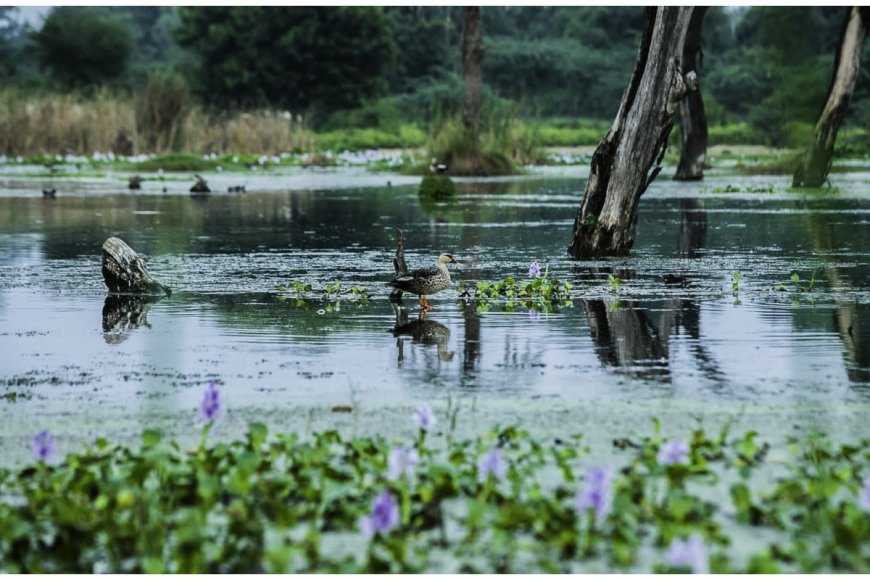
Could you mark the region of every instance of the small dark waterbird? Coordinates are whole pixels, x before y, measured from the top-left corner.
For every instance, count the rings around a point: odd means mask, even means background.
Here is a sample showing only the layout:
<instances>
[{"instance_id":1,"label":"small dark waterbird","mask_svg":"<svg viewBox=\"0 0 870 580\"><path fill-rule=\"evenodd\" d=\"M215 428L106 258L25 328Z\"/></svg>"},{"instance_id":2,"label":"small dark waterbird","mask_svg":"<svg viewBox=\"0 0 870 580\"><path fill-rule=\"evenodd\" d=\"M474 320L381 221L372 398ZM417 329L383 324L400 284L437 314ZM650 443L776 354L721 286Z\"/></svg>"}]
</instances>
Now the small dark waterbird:
<instances>
[{"instance_id":1,"label":"small dark waterbird","mask_svg":"<svg viewBox=\"0 0 870 580\"><path fill-rule=\"evenodd\" d=\"M131 190L140 190L141 186L142 178L138 175L133 175L128 178L128 188Z\"/></svg>"},{"instance_id":2,"label":"small dark waterbird","mask_svg":"<svg viewBox=\"0 0 870 580\"><path fill-rule=\"evenodd\" d=\"M43 189L42 192L44 198L55 198L57 193L56 189Z\"/></svg>"},{"instance_id":3,"label":"small dark waterbird","mask_svg":"<svg viewBox=\"0 0 870 580\"><path fill-rule=\"evenodd\" d=\"M449 287L451 281L447 263L460 264L451 254L443 253L438 257L437 267L418 269L393 279L388 284L393 287L403 291L419 295L419 304L424 311L432 310L433 306L428 301L427 296L436 293Z\"/></svg>"},{"instance_id":4,"label":"small dark waterbird","mask_svg":"<svg viewBox=\"0 0 870 580\"><path fill-rule=\"evenodd\" d=\"M206 180L200 175L195 174L196 182L190 189L191 194L207 194L211 192Z\"/></svg>"}]
</instances>

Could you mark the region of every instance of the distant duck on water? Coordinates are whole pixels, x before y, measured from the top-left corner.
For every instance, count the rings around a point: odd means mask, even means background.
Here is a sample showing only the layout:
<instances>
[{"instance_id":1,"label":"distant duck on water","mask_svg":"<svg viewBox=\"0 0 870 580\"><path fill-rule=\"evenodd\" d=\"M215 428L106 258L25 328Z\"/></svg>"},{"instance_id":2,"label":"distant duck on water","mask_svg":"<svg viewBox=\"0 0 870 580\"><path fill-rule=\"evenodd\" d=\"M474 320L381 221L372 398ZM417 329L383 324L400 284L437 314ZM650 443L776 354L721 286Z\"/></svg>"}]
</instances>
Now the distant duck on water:
<instances>
[{"instance_id":1,"label":"distant duck on water","mask_svg":"<svg viewBox=\"0 0 870 580\"><path fill-rule=\"evenodd\" d=\"M460 262L454 259L452 255L447 253L442 253L438 259L436 267L430 268L418 269L393 279L388 284L393 287L403 291L419 295L419 304L426 312L434 307L427 301L427 295L436 293L449 287L451 279L447 266L450 263L459 264Z\"/></svg>"}]
</instances>

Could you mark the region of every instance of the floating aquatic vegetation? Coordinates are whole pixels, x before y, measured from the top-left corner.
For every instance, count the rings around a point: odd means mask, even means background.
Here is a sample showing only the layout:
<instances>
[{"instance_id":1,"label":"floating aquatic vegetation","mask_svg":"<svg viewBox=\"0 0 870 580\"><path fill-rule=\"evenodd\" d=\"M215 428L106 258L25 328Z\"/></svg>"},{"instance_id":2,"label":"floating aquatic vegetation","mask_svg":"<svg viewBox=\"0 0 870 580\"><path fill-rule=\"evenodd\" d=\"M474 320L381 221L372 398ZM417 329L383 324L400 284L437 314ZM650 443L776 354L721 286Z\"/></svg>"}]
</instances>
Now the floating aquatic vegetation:
<instances>
[{"instance_id":1,"label":"floating aquatic vegetation","mask_svg":"<svg viewBox=\"0 0 870 580\"><path fill-rule=\"evenodd\" d=\"M529 265L529 280L520 282L514 277L510 276L499 282L479 281L471 285L465 281L459 283L460 302L474 302L478 311L487 311L498 304L506 311L515 311L518 307L539 312L553 312L559 307L569 307L573 305L570 292L573 288L572 283L564 283L550 276L548 267L541 275L540 265L537 261ZM532 321L536 319L530 314Z\"/></svg>"},{"instance_id":2,"label":"floating aquatic vegetation","mask_svg":"<svg viewBox=\"0 0 870 580\"><path fill-rule=\"evenodd\" d=\"M288 300L284 294L293 296L297 299L292 303L298 307L311 307L314 300L325 306L325 310L330 312L340 310L342 299L346 298L360 307L369 303L369 296L366 290L355 286L345 287L341 281L328 282L322 289L315 289L310 283L300 280L296 280L286 284L279 284L275 290L282 293L278 300Z\"/></svg>"},{"instance_id":3,"label":"floating aquatic vegetation","mask_svg":"<svg viewBox=\"0 0 870 580\"><path fill-rule=\"evenodd\" d=\"M588 464L580 437L536 437L514 426L462 439L447 438L427 447L423 441L392 443L379 436L345 438L331 430L303 437L294 433L270 434L264 424L252 423L243 438L185 450L154 431L145 431L138 449L101 440L50 465L41 461L16 471L0 468L0 572L271 572L441 572L446 561L457 572L691 571L696 572L861 572L867 569L866 539L870 530L870 440L837 446L821 435L792 440L786 449L777 449L777 478L751 477L765 461L767 448L752 431L732 438L727 425L715 438L698 429L688 438L662 439L658 424L648 438L615 440L610 465ZM746 558L733 556L727 531L753 536L754 551ZM687 463L661 466L658 457L674 441L685 441ZM432 429L431 410L420 405L412 425ZM730 486L731 504L702 499ZM739 479L725 476L737 468Z\"/></svg>"}]
</instances>

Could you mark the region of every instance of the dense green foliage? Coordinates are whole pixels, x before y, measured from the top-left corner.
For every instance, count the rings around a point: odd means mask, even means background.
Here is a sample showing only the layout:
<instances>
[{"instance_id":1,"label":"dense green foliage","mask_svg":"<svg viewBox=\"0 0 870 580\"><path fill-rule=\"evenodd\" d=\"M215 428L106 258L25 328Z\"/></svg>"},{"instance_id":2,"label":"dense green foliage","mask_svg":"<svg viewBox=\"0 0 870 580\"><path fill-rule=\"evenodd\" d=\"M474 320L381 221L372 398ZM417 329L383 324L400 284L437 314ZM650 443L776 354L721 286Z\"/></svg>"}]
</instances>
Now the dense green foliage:
<instances>
[{"instance_id":1,"label":"dense green foliage","mask_svg":"<svg viewBox=\"0 0 870 580\"><path fill-rule=\"evenodd\" d=\"M260 107L289 109L316 130L333 132L348 129L379 130L377 146L420 146L418 138L399 143L400 126L431 134L460 111L462 91L459 60L462 7L283 7L63 7L50 10L43 29L35 32L17 22L14 8L0 8L0 78L19 88L107 85L121 91L142 91L155 74L171 71L188 86L175 86L177 94L191 92L203 103L226 109ZM713 143L747 142L789 147L804 146L824 99L845 7L710 7L705 18L699 71ZM492 107L511 108L531 126L533 119L612 119L634 65L643 18L642 7L490 6L482 11L484 99ZM845 127L870 125L870 68L863 66ZM547 131L538 134L542 144L587 144L597 142L601 135ZM145 140L152 143L178 136L166 130ZM864 50L864 63L870 56L870 44Z\"/></svg>"},{"instance_id":2,"label":"dense green foliage","mask_svg":"<svg viewBox=\"0 0 870 580\"><path fill-rule=\"evenodd\" d=\"M866 481L870 472L869 441L839 446L820 436L793 441L788 450L763 445L753 431L733 438L726 428L714 438L699 429L683 440L664 438L657 429L645 439L615 438L609 465L589 461L581 435L543 440L513 426L459 441L452 436L459 409L448 409L446 427L420 432L416 441L390 442L381 437L344 437L333 431L302 438L295 434L269 435L265 425L254 422L242 440L206 445L207 426L200 447L186 450L146 430L139 450L99 440L84 451L67 455L61 463L38 463L20 470L0 470L0 569L4 572L414 572L437 570L476 572L627 570L742 572L813 571L870 571L870 504ZM375 498L386 492L394 499L393 512L369 539L360 530ZM735 557L730 551L732 533L750 534L754 539L749 557ZM783 468L774 480L755 477L773 455ZM695 538L694 559L674 552L684 538ZM594 466L608 470L597 495L586 493L596 484ZM393 443L400 443L407 461L396 469Z\"/></svg>"},{"instance_id":3,"label":"dense green foliage","mask_svg":"<svg viewBox=\"0 0 870 580\"><path fill-rule=\"evenodd\" d=\"M77 7L58 7L49 14L43 26L34 36L40 63L51 71L51 75L67 87L90 86L114 80L124 72L133 46L131 29L106 13L97 9Z\"/></svg>"},{"instance_id":4,"label":"dense green foliage","mask_svg":"<svg viewBox=\"0 0 870 580\"><path fill-rule=\"evenodd\" d=\"M384 76L392 63L395 47L390 35L389 20L380 8L371 7L188 7L180 9L181 24L176 33L177 42L200 56L196 85L204 98L222 105L251 106L273 105L296 111L317 107L327 110L358 105L366 97L376 96L385 87Z\"/></svg>"}]
</instances>

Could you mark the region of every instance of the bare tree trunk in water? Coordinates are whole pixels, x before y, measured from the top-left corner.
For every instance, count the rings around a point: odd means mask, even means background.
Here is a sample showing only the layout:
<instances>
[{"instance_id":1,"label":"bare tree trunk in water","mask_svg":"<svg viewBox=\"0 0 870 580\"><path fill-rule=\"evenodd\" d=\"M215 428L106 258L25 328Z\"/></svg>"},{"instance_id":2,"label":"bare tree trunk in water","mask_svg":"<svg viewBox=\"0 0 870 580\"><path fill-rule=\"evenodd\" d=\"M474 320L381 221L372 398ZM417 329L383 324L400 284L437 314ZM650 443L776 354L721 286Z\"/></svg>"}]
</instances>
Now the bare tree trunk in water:
<instances>
[{"instance_id":1,"label":"bare tree trunk in water","mask_svg":"<svg viewBox=\"0 0 870 580\"><path fill-rule=\"evenodd\" d=\"M843 26L826 103L819 116L813 132L813 141L809 149L799 162L793 180L793 187L819 187L824 183L830 170L837 133L847 110L859 73L860 57L866 33L867 24L870 19L870 7L852 7L847 14Z\"/></svg>"},{"instance_id":2,"label":"bare tree trunk in water","mask_svg":"<svg viewBox=\"0 0 870 580\"><path fill-rule=\"evenodd\" d=\"M582 203L575 220L569 253L576 258L595 258L603 256L628 254L635 240L637 219L637 208L640 197L659 172L678 103L695 82L694 71L683 77L679 64L685 37L693 9L687 6L647 8L643 34L634 73L624 94L614 123L597 147L591 162L591 168Z\"/></svg>"},{"instance_id":3,"label":"bare tree trunk in water","mask_svg":"<svg viewBox=\"0 0 870 580\"><path fill-rule=\"evenodd\" d=\"M462 71L464 86L464 98L463 121L466 132L471 135L475 143L478 141L481 109L481 98L482 82L481 65L484 53L481 42L480 22L481 12L481 7L465 7L462 43L461 47Z\"/></svg>"},{"instance_id":4,"label":"bare tree trunk in water","mask_svg":"<svg viewBox=\"0 0 870 580\"><path fill-rule=\"evenodd\" d=\"M680 158L674 180L702 180L708 142L708 131L702 96L700 90L695 90L688 93L680 103L679 112L682 145ZM697 71L697 59L701 52L701 35L703 22L708 6L696 6L692 14L683 48L682 65L683 69L689 71Z\"/></svg>"}]
</instances>

